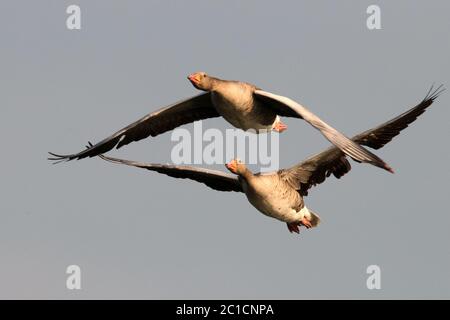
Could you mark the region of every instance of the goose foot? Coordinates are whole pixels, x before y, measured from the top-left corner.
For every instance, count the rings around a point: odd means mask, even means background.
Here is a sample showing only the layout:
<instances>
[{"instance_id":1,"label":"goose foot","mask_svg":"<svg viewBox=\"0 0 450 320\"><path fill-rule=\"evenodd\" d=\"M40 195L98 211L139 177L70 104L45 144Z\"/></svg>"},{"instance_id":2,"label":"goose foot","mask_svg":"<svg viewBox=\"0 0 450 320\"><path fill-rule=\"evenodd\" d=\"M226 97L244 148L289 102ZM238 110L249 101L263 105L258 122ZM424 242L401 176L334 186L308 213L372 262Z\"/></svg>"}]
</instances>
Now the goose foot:
<instances>
[{"instance_id":1,"label":"goose foot","mask_svg":"<svg viewBox=\"0 0 450 320\"><path fill-rule=\"evenodd\" d=\"M307 228L310 229L308 228L312 228L312 223L311 225L310 221L307 220L306 217L303 217L300 222L303 225Z\"/></svg>"},{"instance_id":2,"label":"goose foot","mask_svg":"<svg viewBox=\"0 0 450 320\"><path fill-rule=\"evenodd\" d=\"M300 231L300 227L302 226L304 226L308 229L313 227L312 226L311 222L306 219L306 217L303 217L300 221L300 222L287 223L288 230L292 233L297 233L297 235Z\"/></svg>"},{"instance_id":3,"label":"goose foot","mask_svg":"<svg viewBox=\"0 0 450 320\"><path fill-rule=\"evenodd\" d=\"M287 130L287 125L286 125L280 121L279 121L274 125L273 130L279 133L283 132L283 131Z\"/></svg>"},{"instance_id":4,"label":"goose foot","mask_svg":"<svg viewBox=\"0 0 450 320\"><path fill-rule=\"evenodd\" d=\"M301 224L297 223L287 223L287 225L289 232L293 233L297 233L297 235L300 231L299 226Z\"/></svg>"}]
</instances>

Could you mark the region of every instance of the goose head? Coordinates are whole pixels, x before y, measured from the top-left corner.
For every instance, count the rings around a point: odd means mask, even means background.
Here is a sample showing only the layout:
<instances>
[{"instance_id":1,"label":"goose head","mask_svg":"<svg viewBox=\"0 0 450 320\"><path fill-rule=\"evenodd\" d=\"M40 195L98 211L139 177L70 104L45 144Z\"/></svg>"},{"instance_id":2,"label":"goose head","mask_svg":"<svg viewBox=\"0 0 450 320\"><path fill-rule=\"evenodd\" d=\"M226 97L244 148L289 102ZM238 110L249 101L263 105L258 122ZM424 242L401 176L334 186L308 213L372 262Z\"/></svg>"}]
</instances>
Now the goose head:
<instances>
[{"instance_id":1,"label":"goose head","mask_svg":"<svg viewBox=\"0 0 450 320\"><path fill-rule=\"evenodd\" d=\"M194 87L200 90L204 91L208 91L212 90L213 82L213 78L209 76L204 72L198 72L191 74L187 77Z\"/></svg>"}]
</instances>

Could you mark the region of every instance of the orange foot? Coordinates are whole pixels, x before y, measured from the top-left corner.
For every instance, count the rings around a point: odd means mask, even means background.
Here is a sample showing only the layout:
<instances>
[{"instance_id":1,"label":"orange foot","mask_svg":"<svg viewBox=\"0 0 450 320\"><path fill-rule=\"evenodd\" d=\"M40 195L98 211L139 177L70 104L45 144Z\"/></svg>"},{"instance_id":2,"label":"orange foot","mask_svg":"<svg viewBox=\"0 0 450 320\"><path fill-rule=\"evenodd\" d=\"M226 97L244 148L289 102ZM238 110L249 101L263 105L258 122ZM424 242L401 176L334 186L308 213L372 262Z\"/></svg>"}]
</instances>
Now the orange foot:
<instances>
[{"instance_id":1,"label":"orange foot","mask_svg":"<svg viewBox=\"0 0 450 320\"><path fill-rule=\"evenodd\" d=\"M310 221L307 220L306 217L303 217L301 221L301 224L305 226L305 227L309 229L310 228L312 227L312 223L311 225Z\"/></svg>"},{"instance_id":2,"label":"orange foot","mask_svg":"<svg viewBox=\"0 0 450 320\"><path fill-rule=\"evenodd\" d=\"M299 223L287 223L288 230L292 233L293 233L293 232L298 234L300 232L299 227Z\"/></svg>"},{"instance_id":3,"label":"orange foot","mask_svg":"<svg viewBox=\"0 0 450 320\"><path fill-rule=\"evenodd\" d=\"M279 133L283 132L283 131L287 130L287 125L286 125L280 121L279 121L274 125L273 130Z\"/></svg>"}]
</instances>

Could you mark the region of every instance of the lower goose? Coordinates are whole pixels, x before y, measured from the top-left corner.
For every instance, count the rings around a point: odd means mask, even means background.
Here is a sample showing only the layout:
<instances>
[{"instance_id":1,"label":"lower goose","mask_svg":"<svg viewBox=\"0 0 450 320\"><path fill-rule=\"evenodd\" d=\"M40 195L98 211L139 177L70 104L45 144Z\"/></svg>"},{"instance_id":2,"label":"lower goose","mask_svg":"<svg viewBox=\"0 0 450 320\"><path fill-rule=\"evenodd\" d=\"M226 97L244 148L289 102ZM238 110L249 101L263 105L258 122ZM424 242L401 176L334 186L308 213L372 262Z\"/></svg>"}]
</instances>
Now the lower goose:
<instances>
[{"instance_id":1,"label":"lower goose","mask_svg":"<svg viewBox=\"0 0 450 320\"><path fill-rule=\"evenodd\" d=\"M185 178L201 182L215 190L226 191L244 192L251 204L263 214L287 223L288 231L299 233L299 227L303 226L309 228L317 226L320 221L319 216L305 206L303 198L311 187L321 183L332 174L338 179L350 171L351 166L344 153L338 148L333 146L313 156L290 168L268 173L252 173L240 160L235 159L226 164L227 169L234 174L228 174L220 171L188 166L169 165L145 163L108 157L100 155L102 159L115 163L124 164L158 172L176 178ZM425 96L423 101L413 108L391 120L379 126L361 133L352 138L353 142L375 149L379 149L389 142L426 110L444 89L440 87Z\"/></svg>"}]
</instances>

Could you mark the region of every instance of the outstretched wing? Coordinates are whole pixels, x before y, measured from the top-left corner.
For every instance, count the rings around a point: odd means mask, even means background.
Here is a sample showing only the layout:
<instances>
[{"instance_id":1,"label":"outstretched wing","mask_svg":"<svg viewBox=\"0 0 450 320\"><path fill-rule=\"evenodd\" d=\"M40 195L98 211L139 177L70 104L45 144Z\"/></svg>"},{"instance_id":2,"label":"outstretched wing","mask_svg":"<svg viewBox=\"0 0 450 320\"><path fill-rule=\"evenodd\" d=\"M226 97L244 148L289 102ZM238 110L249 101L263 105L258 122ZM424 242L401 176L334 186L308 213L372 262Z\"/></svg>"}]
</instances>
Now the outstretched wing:
<instances>
[{"instance_id":1,"label":"outstretched wing","mask_svg":"<svg viewBox=\"0 0 450 320\"><path fill-rule=\"evenodd\" d=\"M175 178L190 179L202 183L215 190L222 191L228 191L243 192L241 185L237 177L217 170L212 170L189 166L182 166L163 164L153 164L108 157L101 155L98 157L110 162L132 166L158 172Z\"/></svg>"},{"instance_id":2,"label":"outstretched wing","mask_svg":"<svg viewBox=\"0 0 450 320\"><path fill-rule=\"evenodd\" d=\"M109 151L115 147L119 148L132 142L141 140L151 136L156 136L184 124L203 119L211 118L219 116L211 101L210 93L204 93L178 102L170 106L162 108L145 116L108 137L89 148L78 153L63 155L52 153L48 153L54 157L47 158L50 160L58 161L67 161L75 159L82 159L88 157L93 157Z\"/></svg>"},{"instance_id":3,"label":"outstretched wing","mask_svg":"<svg viewBox=\"0 0 450 320\"><path fill-rule=\"evenodd\" d=\"M348 138L322 120L317 116L306 108L289 98L277 95L261 90L255 90L254 95L259 99L264 102L264 105L270 107L276 111L278 115L283 116L302 118L318 130L332 143L346 154L358 162L364 162L369 163L392 172L392 169L380 158L374 154Z\"/></svg>"},{"instance_id":4,"label":"outstretched wing","mask_svg":"<svg viewBox=\"0 0 450 320\"><path fill-rule=\"evenodd\" d=\"M311 157L291 168L280 170L280 175L303 195L307 195L308 189L313 186L321 183L332 174L338 179L351 170L351 166L344 153L336 147L331 147ZM379 149L389 142L403 130L418 118L433 102L444 90L442 85L435 89L431 88L424 99L416 106L389 121L382 124L374 128L363 132L353 137L352 140L358 143L375 149Z\"/></svg>"}]
</instances>

